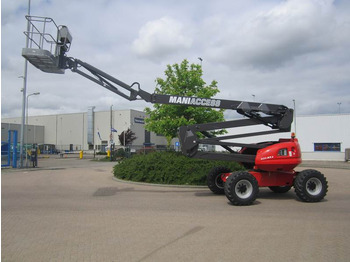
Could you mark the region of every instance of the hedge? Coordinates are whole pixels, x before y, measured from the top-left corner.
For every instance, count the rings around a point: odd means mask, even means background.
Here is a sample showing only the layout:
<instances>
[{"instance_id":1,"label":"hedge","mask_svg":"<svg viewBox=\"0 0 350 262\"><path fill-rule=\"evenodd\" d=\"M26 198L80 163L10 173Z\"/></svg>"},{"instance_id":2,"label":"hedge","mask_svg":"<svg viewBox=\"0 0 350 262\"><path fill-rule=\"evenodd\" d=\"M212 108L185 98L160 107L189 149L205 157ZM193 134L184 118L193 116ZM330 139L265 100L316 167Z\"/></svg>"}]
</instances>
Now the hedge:
<instances>
[{"instance_id":1,"label":"hedge","mask_svg":"<svg viewBox=\"0 0 350 262\"><path fill-rule=\"evenodd\" d=\"M114 176L120 179L141 182L164 184L191 185L206 185L206 176L213 167L222 166L228 167L233 171L245 169L241 165L235 162L194 159L186 157L180 153L174 152L154 152L144 155L135 155L131 158L122 161L114 167Z\"/></svg>"}]
</instances>

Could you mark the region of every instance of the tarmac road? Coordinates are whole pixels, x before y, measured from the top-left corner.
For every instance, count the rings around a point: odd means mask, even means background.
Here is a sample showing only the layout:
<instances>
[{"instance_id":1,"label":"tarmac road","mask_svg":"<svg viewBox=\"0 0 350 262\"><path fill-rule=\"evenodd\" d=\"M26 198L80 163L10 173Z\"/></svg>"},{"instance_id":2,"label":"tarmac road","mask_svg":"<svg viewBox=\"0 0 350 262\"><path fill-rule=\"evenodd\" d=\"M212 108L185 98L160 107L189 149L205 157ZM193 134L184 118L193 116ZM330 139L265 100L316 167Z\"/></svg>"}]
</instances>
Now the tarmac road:
<instances>
[{"instance_id":1,"label":"tarmac road","mask_svg":"<svg viewBox=\"0 0 350 262\"><path fill-rule=\"evenodd\" d=\"M338 261L349 261L350 253L350 170L319 168L327 177L329 184L329 191L325 200L319 203L304 203L297 200L293 190L285 194L278 195L267 189L260 189L260 194L254 205L245 207L237 207L230 204L225 196L212 195L207 188L189 188L163 187L125 183L113 180L112 171L113 163L71 159L43 159L38 162L40 167L34 170L2 170L2 255L2 261L245 261L294 261Z\"/></svg>"}]
</instances>

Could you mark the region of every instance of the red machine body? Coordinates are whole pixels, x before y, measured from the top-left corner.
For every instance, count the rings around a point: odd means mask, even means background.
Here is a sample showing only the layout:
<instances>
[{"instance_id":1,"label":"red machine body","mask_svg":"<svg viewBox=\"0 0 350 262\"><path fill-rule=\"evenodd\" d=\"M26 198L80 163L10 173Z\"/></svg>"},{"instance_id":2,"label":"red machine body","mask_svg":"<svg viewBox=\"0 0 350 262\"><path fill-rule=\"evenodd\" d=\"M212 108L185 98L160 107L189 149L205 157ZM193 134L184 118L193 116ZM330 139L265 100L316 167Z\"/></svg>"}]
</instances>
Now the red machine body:
<instances>
[{"instance_id":1,"label":"red machine body","mask_svg":"<svg viewBox=\"0 0 350 262\"><path fill-rule=\"evenodd\" d=\"M301 153L299 144L298 139L293 137L290 139L281 139L276 143L262 149L258 150L255 160L255 168L253 168L257 170L272 171L290 171L294 169L298 165L301 163Z\"/></svg>"},{"instance_id":2,"label":"red machine body","mask_svg":"<svg viewBox=\"0 0 350 262\"><path fill-rule=\"evenodd\" d=\"M297 174L293 169L302 162L301 158L301 154L300 147L298 141L299 140L294 137L293 133L291 139L281 139L277 142L272 142L271 145L264 148L258 150L256 156L254 169L248 172L255 177L258 182L259 187L282 186L292 186L295 178ZM225 173L221 175L221 179L225 182L232 173Z\"/></svg>"}]
</instances>

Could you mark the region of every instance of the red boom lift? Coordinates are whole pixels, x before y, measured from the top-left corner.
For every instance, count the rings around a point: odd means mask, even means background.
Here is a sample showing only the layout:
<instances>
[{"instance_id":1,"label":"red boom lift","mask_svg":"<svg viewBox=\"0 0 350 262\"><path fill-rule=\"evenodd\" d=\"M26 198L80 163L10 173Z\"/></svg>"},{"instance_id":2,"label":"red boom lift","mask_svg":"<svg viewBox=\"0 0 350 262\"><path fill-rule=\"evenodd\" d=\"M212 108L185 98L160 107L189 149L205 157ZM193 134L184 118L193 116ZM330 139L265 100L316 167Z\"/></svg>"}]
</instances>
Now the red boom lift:
<instances>
[{"instance_id":1,"label":"red boom lift","mask_svg":"<svg viewBox=\"0 0 350 262\"><path fill-rule=\"evenodd\" d=\"M66 26L57 26L51 18L26 16L31 25L31 30L25 33L31 44L28 48L23 49L22 54L27 60L42 71L50 73L64 73L66 68L75 72L130 101L140 99L152 103L194 106L235 110L248 118L224 122L200 124L179 127L179 137L182 153L189 157L208 159L234 161L240 162L246 167L247 171L232 172L227 167L217 167L210 171L207 177L208 187L214 194L224 194L233 205L251 205L257 197L259 192L259 187L268 187L275 193L286 193L294 186L297 197L304 202L318 202L324 198L328 189L328 183L323 174L316 170L310 169L298 172L293 169L301 163L301 153L298 140L292 132L291 138L252 144L232 142L233 139L283 132L290 132L293 119L293 110L282 105L208 98L188 97L173 95L151 94L141 89L139 83L127 84L92 66L80 60L66 56L72 42L72 38ZM272 130L215 137L208 131L229 128L243 127L253 125L266 125ZM57 38L52 37L52 35L39 30L35 23L43 23L45 29L47 23L53 23L57 30ZM204 152L199 150L199 144L219 145L228 152ZM44 48L45 42L56 48L54 54ZM233 151L233 147L242 148L239 152ZM202 134L206 138L199 138L198 133ZM120 91L116 86L123 88L124 92Z\"/></svg>"}]
</instances>

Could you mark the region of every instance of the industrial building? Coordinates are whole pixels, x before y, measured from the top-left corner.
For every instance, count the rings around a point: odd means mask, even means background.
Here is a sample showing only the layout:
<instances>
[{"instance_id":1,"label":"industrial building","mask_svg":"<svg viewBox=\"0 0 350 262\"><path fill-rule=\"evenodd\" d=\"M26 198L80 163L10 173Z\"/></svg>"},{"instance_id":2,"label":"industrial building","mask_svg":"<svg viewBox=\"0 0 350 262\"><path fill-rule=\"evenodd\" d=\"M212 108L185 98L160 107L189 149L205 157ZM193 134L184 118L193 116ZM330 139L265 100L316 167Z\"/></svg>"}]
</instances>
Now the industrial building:
<instances>
[{"instance_id":1,"label":"industrial building","mask_svg":"<svg viewBox=\"0 0 350 262\"><path fill-rule=\"evenodd\" d=\"M120 145L118 135L130 128L137 138L132 143L134 148L146 146L166 147L167 143L165 137L145 130L144 126L145 113L141 111L131 110L116 110L95 112L94 107L90 107L87 112L82 113L62 114L54 115L32 116L28 116L28 124L25 130L24 138L25 144L34 144L45 145L40 151L49 151L54 148L58 151L67 151L90 150L105 151L106 147L112 142L116 145ZM2 120L2 141L7 141L7 130L18 130L18 135L20 131L21 118L7 118Z\"/></svg>"},{"instance_id":2,"label":"industrial building","mask_svg":"<svg viewBox=\"0 0 350 262\"><path fill-rule=\"evenodd\" d=\"M165 137L146 131L144 127L146 114L142 111L130 110L115 110L95 112L94 107L90 107L87 112L81 113L64 114L41 116L28 116L28 123L24 137L25 143L46 145L41 149L48 152L51 149L76 151L77 150L93 150L104 151L112 140L116 146L120 145L118 135L130 128L135 134L137 138L132 144L134 148L140 148L151 145L156 148L165 148L167 143ZM346 149L350 149L350 114L338 114L334 115L326 115L296 116L291 129L295 132L300 144L304 160L334 160L343 161L345 158ZM7 141L7 130L20 130L21 118L2 118L2 141ZM252 143L276 140L280 138L289 138L290 132L265 136L236 139L235 142ZM237 129L228 129L228 134L267 130L268 128L264 126L257 126L253 127L244 127ZM178 140L174 139L172 145L178 145ZM204 146L203 150L211 150L209 149ZM215 150L221 150L220 146Z\"/></svg>"}]
</instances>

